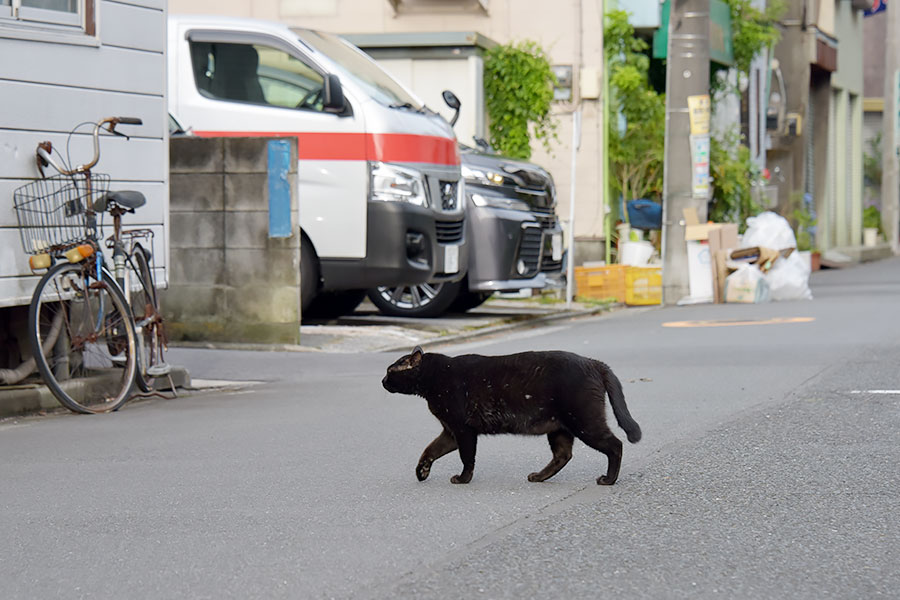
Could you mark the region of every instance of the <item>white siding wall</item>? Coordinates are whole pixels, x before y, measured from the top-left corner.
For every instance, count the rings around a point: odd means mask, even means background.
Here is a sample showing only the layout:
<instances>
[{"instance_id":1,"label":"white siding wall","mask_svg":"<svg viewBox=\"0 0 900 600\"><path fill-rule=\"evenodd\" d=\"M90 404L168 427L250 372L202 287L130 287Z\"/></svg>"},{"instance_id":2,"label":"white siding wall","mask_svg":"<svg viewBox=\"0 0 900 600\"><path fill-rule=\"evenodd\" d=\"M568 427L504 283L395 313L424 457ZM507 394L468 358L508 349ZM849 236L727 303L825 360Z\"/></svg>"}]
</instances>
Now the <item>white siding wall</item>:
<instances>
[{"instance_id":1,"label":"white siding wall","mask_svg":"<svg viewBox=\"0 0 900 600\"><path fill-rule=\"evenodd\" d=\"M23 39L20 33L3 33L14 30L0 28L0 307L27 304L38 277L32 274L21 246L12 198L14 189L38 176L34 163L34 151L38 142L48 140L65 154L68 132L77 124L110 116L140 117L144 123L141 127L120 125L117 130L132 135L130 140L109 136L101 137L101 159L95 170L113 177L112 189L137 189L147 196L147 205L125 219L125 224L151 228L155 232L154 255L159 284L165 283L168 258L168 155L166 93L166 0L97 0L97 38L95 43L65 43L72 36L41 36L40 40ZM91 157L90 127L82 127L69 143L73 163L83 163Z\"/></svg>"}]
</instances>

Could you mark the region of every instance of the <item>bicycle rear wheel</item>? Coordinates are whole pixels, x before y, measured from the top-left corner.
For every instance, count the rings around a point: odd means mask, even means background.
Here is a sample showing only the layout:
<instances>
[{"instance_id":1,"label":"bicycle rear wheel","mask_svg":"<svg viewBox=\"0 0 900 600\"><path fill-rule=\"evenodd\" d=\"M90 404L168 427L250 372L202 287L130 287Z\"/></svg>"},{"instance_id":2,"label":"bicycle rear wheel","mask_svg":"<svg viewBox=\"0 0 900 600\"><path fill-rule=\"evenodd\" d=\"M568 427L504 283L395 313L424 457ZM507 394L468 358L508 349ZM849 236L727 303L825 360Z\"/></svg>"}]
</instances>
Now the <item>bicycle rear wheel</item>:
<instances>
[{"instance_id":1,"label":"bicycle rear wheel","mask_svg":"<svg viewBox=\"0 0 900 600\"><path fill-rule=\"evenodd\" d=\"M122 293L110 275L104 271L100 280L92 270L79 264L61 263L50 269L42 278L35 289L29 311L29 336L33 355L39 371L51 392L65 407L76 413L100 413L118 410L128 399L136 374L136 338L130 310Z\"/></svg>"},{"instance_id":2,"label":"bicycle rear wheel","mask_svg":"<svg viewBox=\"0 0 900 600\"><path fill-rule=\"evenodd\" d=\"M140 244L136 244L130 258L132 274L137 281L130 286L130 304L133 312L139 350L138 355L138 367L136 375L136 382L141 392L149 392L153 390L152 379L157 376L168 373L168 366L165 362L164 353L166 341L157 293L147 253Z\"/></svg>"}]
</instances>

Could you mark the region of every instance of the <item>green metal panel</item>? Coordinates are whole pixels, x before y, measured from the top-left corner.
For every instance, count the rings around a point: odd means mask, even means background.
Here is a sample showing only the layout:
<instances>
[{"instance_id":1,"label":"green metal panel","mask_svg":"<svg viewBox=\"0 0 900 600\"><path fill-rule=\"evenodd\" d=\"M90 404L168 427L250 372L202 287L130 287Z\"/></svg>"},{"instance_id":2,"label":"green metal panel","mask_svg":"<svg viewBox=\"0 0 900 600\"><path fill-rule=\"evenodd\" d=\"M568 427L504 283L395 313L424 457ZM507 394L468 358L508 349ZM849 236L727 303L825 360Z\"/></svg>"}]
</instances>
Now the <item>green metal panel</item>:
<instances>
[{"instance_id":1,"label":"green metal panel","mask_svg":"<svg viewBox=\"0 0 900 600\"><path fill-rule=\"evenodd\" d=\"M710 0L710 61L729 66L734 64L730 7L720 0ZM653 58L667 58L669 20L671 0L665 0L661 9L661 24L654 34L653 38L652 53Z\"/></svg>"}]
</instances>

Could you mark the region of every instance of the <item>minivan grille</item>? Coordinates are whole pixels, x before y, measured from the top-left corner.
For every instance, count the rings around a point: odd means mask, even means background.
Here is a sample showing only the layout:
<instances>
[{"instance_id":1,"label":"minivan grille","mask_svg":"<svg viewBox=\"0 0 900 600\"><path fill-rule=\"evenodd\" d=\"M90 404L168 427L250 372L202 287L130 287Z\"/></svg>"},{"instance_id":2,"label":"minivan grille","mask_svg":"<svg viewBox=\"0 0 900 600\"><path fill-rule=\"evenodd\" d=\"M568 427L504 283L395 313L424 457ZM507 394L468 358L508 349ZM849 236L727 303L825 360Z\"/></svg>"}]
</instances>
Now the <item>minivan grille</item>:
<instances>
[{"instance_id":1,"label":"minivan grille","mask_svg":"<svg viewBox=\"0 0 900 600\"><path fill-rule=\"evenodd\" d=\"M444 244L455 243L461 241L463 237L464 225L464 219L456 221L436 221L436 238L439 243Z\"/></svg>"},{"instance_id":2,"label":"minivan grille","mask_svg":"<svg viewBox=\"0 0 900 600\"><path fill-rule=\"evenodd\" d=\"M542 235L541 228L534 226L523 227L519 248L518 256L525 266L525 273L518 274L532 276L537 272L541 257Z\"/></svg>"}]
</instances>

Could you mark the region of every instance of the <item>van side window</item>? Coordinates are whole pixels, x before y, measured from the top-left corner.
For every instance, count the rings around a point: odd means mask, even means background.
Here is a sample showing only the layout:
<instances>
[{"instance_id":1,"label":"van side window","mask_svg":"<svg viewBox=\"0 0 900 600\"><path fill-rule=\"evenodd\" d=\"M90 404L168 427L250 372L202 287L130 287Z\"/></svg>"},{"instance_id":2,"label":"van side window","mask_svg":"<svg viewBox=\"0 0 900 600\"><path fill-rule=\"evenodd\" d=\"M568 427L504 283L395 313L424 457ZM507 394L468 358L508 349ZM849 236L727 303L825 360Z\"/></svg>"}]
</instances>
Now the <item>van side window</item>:
<instances>
[{"instance_id":1,"label":"van side window","mask_svg":"<svg viewBox=\"0 0 900 600\"><path fill-rule=\"evenodd\" d=\"M196 85L202 95L212 98L282 107L321 111L323 106L324 77L297 58L281 50L262 45L206 42L191 42L191 56Z\"/></svg>"}]
</instances>

